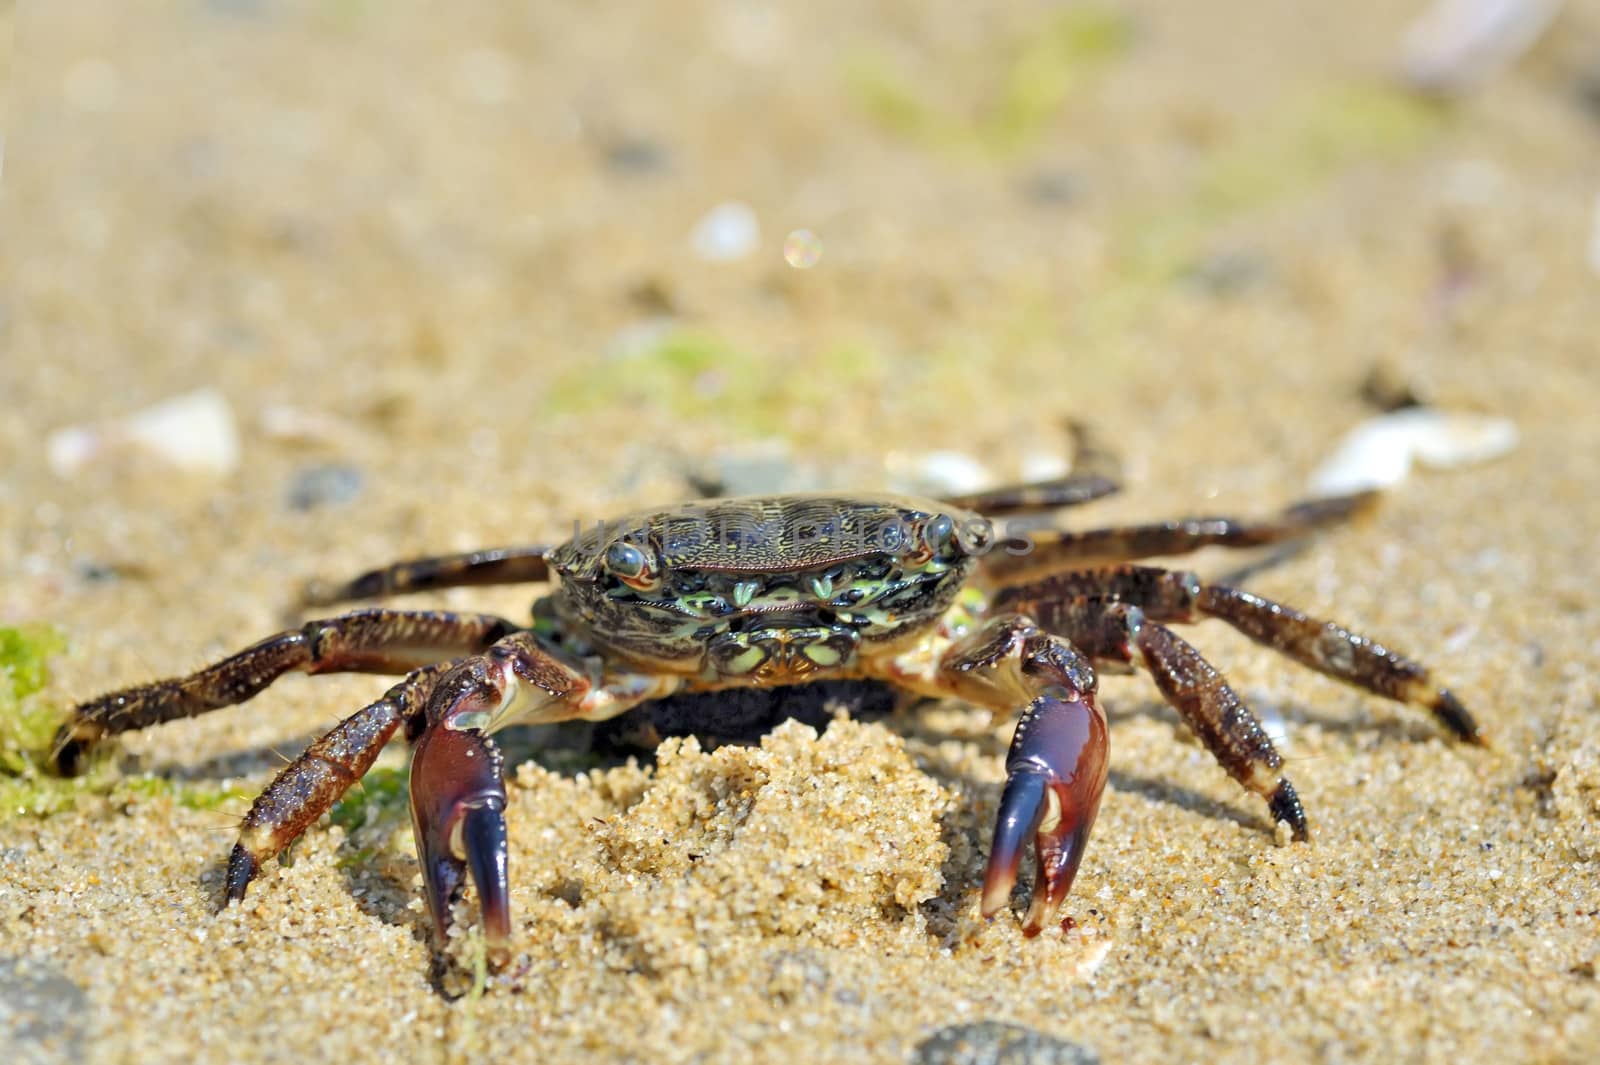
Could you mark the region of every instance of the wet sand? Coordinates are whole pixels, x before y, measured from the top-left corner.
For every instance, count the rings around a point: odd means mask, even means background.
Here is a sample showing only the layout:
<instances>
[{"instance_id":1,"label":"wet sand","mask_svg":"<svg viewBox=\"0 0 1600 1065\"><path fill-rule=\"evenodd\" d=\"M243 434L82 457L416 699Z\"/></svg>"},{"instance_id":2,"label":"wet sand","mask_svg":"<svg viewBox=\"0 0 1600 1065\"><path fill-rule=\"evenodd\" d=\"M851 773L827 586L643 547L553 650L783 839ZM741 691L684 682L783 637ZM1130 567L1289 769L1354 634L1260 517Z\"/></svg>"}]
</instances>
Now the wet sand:
<instances>
[{"instance_id":1,"label":"wet sand","mask_svg":"<svg viewBox=\"0 0 1600 1065\"><path fill-rule=\"evenodd\" d=\"M1072 516L1083 524L1199 513L1265 513L1295 499L1345 431L1376 413L1361 383L1381 363L1442 409L1512 418L1521 445L1481 467L1414 473L1375 514L1249 576L1252 590L1344 622L1432 665L1484 722L1491 751L1449 743L1423 713L1340 688L1211 623L1191 634L1254 706L1284 719L1286 758L1314 826L1315 845L1288 845L1139 676L1103 679L1113 730L1112 781L1062 929L1024 941L1018 907L985 925L975 909L1011 724L956 704L868 723L781 727L757 748L667 744L652 767L547 758L518 765L509 794L517 958L507 974L454 998L431 979L427 925L404 806L383 800L315 828L232 909L216 914L234 820L289 754L384 689L380 678L289 678L248 706L124 737L115 776L61 813L0 820L0 1043L25 1060L906 1061L940 1028L1003 1020L1095 1052L1105 1061L1586 1061L1600 1048L1600 711L1596 711L1600 280L1587 261L1600 161L1593 93L1600 7L1571 3L1546 41L1480 94L1434 110L1388 88L1404 15L1369 2L1323 16L1269 4L1135 5L1061 24L1045 5L791 8L709 3L574 12L243 1L132 15L117 5L24 5L14 22L5 158L0 446L0 624L48 621L68 634L45 697L61 703L196 666L279 628L301 582L420 553L544 539L637 505L693 496L695 479L864 489L950 470L924 455L958 451L1005 481L1064 459L1063 419L1087 420L1123 456L1127 491ZM188 473L120 446L64 476L48 460L52 432L106 422L202 386L216 389L238 422L240 463L225 474ZM717 204L738 201L759 221L754 249L716 262L689 235ZM493 588L409 600L524 617L531 590ZM784 236L804 226L822 241L811 269L784 262ZM1242 560L1203 553L1194 565L1214 577ZM1062 51L1028 50L1052 26Z\"/></svg>"}]
</instances>

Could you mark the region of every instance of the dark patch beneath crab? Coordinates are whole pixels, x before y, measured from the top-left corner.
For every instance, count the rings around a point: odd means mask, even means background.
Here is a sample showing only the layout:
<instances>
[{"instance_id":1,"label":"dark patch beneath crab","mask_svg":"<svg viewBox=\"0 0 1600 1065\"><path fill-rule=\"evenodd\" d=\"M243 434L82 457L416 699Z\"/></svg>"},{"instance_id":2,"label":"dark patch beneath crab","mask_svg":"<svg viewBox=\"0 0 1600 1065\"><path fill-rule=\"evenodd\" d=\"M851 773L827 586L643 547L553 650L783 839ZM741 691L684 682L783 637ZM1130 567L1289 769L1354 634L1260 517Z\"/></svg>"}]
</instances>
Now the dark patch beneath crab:
<instances>
[{"instance_id":1,"label":"dark patch beneath crab","mask_svg":"<svg viewBox=\"0 0 1600 1065\"><path fill-rule=\"evenodd\" d=\"M894 712L900 693L884 683L868 680L825 680L811 683L767 688L742 688L678 695L647 703L619 716L594 725L590 749L596 754L621 756L653 750L664 738L694 735L708 748L726 744L754 744L784 721L794 719L820 730L842 712L857 720L879 720Z\"/></svg>"}]
</instances>

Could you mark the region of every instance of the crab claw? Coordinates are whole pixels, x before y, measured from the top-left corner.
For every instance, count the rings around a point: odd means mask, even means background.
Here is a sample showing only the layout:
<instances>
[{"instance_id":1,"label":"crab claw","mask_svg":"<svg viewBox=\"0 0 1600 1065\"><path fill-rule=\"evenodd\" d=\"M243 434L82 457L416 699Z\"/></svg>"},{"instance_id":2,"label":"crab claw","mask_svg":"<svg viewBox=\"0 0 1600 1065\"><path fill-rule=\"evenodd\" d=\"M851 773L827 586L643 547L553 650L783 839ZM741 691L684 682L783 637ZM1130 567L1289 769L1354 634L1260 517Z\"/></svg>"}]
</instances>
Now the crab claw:
<instances>
[{"instance_id":1,"label":"crab claw","mask_svg":"<svg viewBox=\"0 0 1600 1065\"><path fill-rule=\"evenodd\" d=\"M450 923L450 909L461 890L464 874L469 874L477 890L491 963L498 967L508 961L511 932L508 880L507 836L504 815L506 795L501 775L502 759L496 747L481 732L436 725L417 741L411 766L410 791L413 822L428 905L441 947Z\"/></svg>"},{"instance_id":2,"label":"crab claw","mask_svg":"<svg viewBox=\"0 0 1600 1065\"><path fill-rule=\"evenodd\" d=\"M1036 844L1037 874L1030 908L1023 926L1024 935L1035 936L1068 894L1086 845L1106 780L1108 747L1106 719L1090 697L1057 687L1036 698L1019 721L1007 761L1007 781L1002 795L979 911L989 918L1006 906L1015 881L1022 854L1030 835Z\"/></svg>"}]
</instances>

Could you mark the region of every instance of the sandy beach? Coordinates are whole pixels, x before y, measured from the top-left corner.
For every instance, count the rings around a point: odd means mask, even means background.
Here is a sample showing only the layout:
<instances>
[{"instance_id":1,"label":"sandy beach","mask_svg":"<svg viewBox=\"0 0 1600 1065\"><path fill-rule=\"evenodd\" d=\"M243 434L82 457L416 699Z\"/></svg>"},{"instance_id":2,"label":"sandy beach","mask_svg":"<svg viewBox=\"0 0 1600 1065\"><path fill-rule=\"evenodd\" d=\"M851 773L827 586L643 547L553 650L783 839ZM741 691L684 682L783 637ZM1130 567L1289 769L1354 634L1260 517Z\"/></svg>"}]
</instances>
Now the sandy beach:
<instances>
[{"instance_id":1,"label":"sandy beach","mask_svg":"<svg viewBox=\"0 0 1600 1065\"><path fill-rule=\"evenodd\" d=\"M1334 684L1212 622L1184 630L1275 729L1315 837L1295 845L1216 763L1142 674L1102 678L1111 729L1111 781L1062 926L1023 938L1024 899L986 923L977 902L1013 722L960 703L774 730L759 745L718 747L683 738L632 762L514 742L509 804L515 959L483 980L467 934L437 979L396 743L352 795L220 914L225 859L249 800L305 745L388 686L376 676L290 677L244 706L123 736L80 784L38 776L38 750L0 766L0 1044L11 1061L820 1062L1566 1062L1600 1059L1600 350L1600 4L1568 3L1526 55L1449 98L1422 98L1395 75L1412 9L1368 1L1326 10L1249 0L1161 3L512 5L199 0L148 11L108 3L9 7L0 274L0 627L60 634L42 690L0 707L15 722L115 688L188 671L288 625L299 587L407 556L563 538L578 523L710 491L956 490L1060 471L1072 459L1067 422L1086 424L1120 456L1125 490L1070 514L1082 526L1192 515L1267 515L1299 499L1347 433L1397 405L1514 425L1517 443L1493 459L1411 471L1371 514L1275 559L1208 551L1182 563L1358 630L1429 665L1482 721L1489 749L1451 742L1424 712ZM538 587L452 590L398 601L525 618ZM190 396L172 420L140 414Z\"/></svg>"}]
</instances>

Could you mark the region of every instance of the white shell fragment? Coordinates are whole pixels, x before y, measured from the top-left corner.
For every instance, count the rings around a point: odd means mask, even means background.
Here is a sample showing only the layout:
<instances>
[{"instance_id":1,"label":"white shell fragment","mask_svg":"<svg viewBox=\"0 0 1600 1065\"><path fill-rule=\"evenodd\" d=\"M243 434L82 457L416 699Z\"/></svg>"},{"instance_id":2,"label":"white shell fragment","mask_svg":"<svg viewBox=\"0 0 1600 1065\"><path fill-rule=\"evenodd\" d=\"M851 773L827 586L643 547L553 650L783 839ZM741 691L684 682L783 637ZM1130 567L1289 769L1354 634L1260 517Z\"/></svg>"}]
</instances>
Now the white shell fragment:
<instances>
[{"instance_id":1,"label":"white shell fragment","mask_svg":"<svg viewBox=\"0 0 1600 1065\"><path fill-rule=\"evenodd\" d=\"M47 442L47 457L52 470L62 477L70 477L92 462L132 447L183 471L224 476L239 466L240 444L236 422L227 400L215 389L206 388L165 400L121 419L97 425L68 427L52 433Z\"/></svg>"},{"instance_id":2,"label":"white shell fragment","mask_svg":"<svg viewBox=\"0 0 1600 1065\"><path fill-rule=\"evenodd\" d=\"M1487 462L1511 452L1520 440L1515 424L1504 418L1443 412L1425 408L1411 408L1369 419L1347 434L1333 454L1311 477L1311 490L1318 495L1334 495L1395 485L1406 477L1414 460L1430 467L1442 469Z\"/></svg>"},{"instance_id":3,"label":"white shell fragment","mask_svg":"<svg viewBox=\"0 0 1600 1065\"><path fill-rule=\"evenodd\" d=\"M1408 27L1403 46L1402 64L1405 77L1417 90L1449 96L1477 87L1526 51L1543 33L1561 7L1561 0L1437 0Z\"/></svg>"},{"instance_id":4,"label":"white shell fragment","mask_svg":"<svg viewBox=\"0 0 1600 1065\"><path fill-rule=\"evenodd\" d=\"M760 242L760 228L758 219L752 208L742 202L730 201L714 207L697 222L690 234L690 247L695 256L705 261L728 262L745 258L756 250Z\"/></svg>"}]
</instances>

